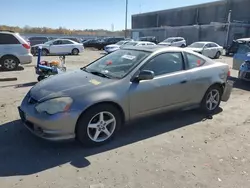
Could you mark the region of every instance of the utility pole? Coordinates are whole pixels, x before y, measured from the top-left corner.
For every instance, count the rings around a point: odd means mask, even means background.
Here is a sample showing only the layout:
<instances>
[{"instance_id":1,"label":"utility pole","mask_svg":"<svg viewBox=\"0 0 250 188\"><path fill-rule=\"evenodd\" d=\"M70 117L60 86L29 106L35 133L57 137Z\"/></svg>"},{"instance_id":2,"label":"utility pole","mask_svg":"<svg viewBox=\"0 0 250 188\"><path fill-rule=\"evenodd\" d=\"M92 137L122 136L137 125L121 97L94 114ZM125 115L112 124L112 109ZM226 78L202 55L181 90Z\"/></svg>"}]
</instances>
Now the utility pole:
<instances>
[{"instance_id":1,"label":"utility pole","mask_svg":"<svg viewBox=\"0 0 250 188\"><path fill-rule=\"evenodd\" d=\"M230 9L229 12L227 22L227 29L226 42L226 48L228 45L230 35L231 21L231 16L232 12Z\"/></svg>"},{"instance_id":2,"label":"utility pole","mask_svg":"<svg viewBox=\"0 0 250 188\"><path fill-rule=\"evenodd\" d=\"M128 9L128 0L126 0L126 4L125 17L125 38L127 38L127 23Z\"/></svg>"}]
</instances>

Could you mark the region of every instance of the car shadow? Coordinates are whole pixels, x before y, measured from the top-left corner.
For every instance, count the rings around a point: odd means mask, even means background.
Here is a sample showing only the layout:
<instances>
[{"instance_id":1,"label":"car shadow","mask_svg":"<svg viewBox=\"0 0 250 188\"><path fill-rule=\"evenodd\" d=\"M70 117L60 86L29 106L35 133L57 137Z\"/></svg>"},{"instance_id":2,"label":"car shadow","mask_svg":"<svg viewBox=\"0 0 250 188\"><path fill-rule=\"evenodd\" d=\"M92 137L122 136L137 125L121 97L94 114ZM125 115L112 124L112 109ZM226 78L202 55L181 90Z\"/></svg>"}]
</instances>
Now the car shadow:
<instances>
[{"instance_id":1,"label":"car shadow","mask_svg":"<svg viewBox=\"0 0 250 188\"><path fill-rule=\"evenodd\" d=\"M111 150L128 145L169 132L170 131L181 128L185 126L189 126L193 124L207 119L211 119L211 117L207 118L204 114L200 113L196 110L188 111L163 114L135 121L122 129L121 130L113 141L102 146L93 148L84 148L76 141L60 143L50 142L37 138L30 133L23 125L22 127L20 120L14 121L0 125L0 177L27 175L34 174L51 168L58 167L66 163L68 163L77 168L84 168L91 164L86 158L86 157ZM216 113L220 113L223 109L219 109Z\"/></svg>"},{"instance_id":2,"label":"car shadow","mask_svg":"<svg viewBox=\"0 0 250 188\"><path fill-rule=\"evenodd\" d=\"M0 72L7 72L20 71L24 70L24 67L20 66L19 66L14 70L10 70L12 71L6 70L2 67L0 67Z\"/></svg>"},{"instance_id":3,"label":"car shadow","mask_svg":"<svg viewBox=\"0 0 250 188\"><path fill-rule=\"evenodd\" d=\"M17 88L30 87L34 86L37 82L27 82L29 83L18 84L14 84L10 85L0 86L0 88L4 88L11 87Z\"/></svg>"},{"instance_id":4,"label":"car shadow","mask_svg":"<svg viewBox=\"0 0 250 188\"><path fill-rule=\"evenodd\" d=\"M234 83L233 87L236 88L248 91L250 91L250 82L238 79L237 77L232 77L232 76L228 79L230 80L234 82Z\"/></svg>"}]
</instances>

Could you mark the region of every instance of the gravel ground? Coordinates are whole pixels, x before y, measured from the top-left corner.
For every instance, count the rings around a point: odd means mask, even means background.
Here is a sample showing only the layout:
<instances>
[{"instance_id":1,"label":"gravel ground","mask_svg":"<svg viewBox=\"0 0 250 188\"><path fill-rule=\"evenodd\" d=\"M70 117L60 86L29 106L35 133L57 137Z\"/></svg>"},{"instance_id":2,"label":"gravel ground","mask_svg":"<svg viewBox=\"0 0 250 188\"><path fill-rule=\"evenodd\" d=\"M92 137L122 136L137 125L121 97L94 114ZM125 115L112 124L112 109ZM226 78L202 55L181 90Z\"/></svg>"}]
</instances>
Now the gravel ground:
<instances>
[{"instance_id":1,"label":"gravel ground","mask_svg":"<svg viewBox=\"0 0 250 188\"><path fill-rule=\"evenodd\" d=\"M226 103L222 103L221 108L213 117L207 119L196 111L183 112L167 114L138 121L123 129L115 140L109 144L98 148L88 149L83 148L76 142L55 143L42 140L34 136L20 123L17 108L26 93L36 81L34 66L37 58L34 58L33 64L24 66L24 70L20 67L20 71L6 72L0 72L0 78L7 77L17 77L18 81L0 82L1 91L0 96L0 188L7 188L79 188L164 188L214 188L218 187L229 188L248 188L250 181L250 139L249 135L250 127L249 101L250 97L250 85L246 83L235 82L235 86L230 100ZM67 66L70 69L78 68L101 56L100 51L94 51L86 50L83 54L76 56L70 56L66 58ZM220 61L226 62L231 66L232 58L221 57ZM48 60L57 59L56 56L42 58ZM237 71L232 71L233 80L236 75Z\"/></svg>"}]
</instances>

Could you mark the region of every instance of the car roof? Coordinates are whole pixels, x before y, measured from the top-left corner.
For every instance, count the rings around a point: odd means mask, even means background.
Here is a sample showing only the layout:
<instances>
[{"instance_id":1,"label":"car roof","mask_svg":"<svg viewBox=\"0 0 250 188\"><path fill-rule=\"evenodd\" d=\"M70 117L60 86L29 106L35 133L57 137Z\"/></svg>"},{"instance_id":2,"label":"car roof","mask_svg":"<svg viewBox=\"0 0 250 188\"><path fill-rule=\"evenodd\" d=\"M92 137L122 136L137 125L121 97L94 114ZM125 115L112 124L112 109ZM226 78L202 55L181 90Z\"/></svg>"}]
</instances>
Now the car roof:
<instances>
[{"instance_id":1,"label":"car roof","mask_svg":"<svg viewBox=\"0 0 250 188\"><path fill-rule=\"evenodd\" d=\"M237 39L237 41L250 41L250 38L240 38L242 39Z\"/></svg>"},{"instance_id":2,"label":"car roof","mask_svg":"<svg viewBox=\"0 0 250 188\"><path fill-rule=\"evenodd\" d=\"M154 45L152 46L126 46L122 49L132 50L136 50L143 51L151 52L152 53L158 51L167 51L165 52L170 51L187 51L183 48L175 47L166 47L158 45Z\"/></svg>"}]
</instances>

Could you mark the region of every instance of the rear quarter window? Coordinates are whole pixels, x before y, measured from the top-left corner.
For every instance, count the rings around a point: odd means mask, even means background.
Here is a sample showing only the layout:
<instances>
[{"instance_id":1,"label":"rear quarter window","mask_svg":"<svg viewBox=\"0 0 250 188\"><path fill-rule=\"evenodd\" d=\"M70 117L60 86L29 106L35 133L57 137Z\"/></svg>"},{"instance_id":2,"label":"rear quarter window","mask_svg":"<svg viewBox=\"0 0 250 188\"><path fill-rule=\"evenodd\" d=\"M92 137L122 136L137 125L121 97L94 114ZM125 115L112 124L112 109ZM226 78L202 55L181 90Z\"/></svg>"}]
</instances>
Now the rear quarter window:
<instances>
[{"instance_id":1,"label":"rear quarter window","mask_svg":"<svg viewBox=\"0 0 250 188\"><path fill-rule=\"evenodd\" d=\"M0 33L0 45L11 44L20 44L19 40L14 36L10 34Z\"/></svg>"},{"instance_id":2,"label":"rear quarter window","mask_svg":"<svg viewBox=\"0 0 250 188\"><path fill-rule=\"evenodd\" d=\"M188 65L189 69L190 69L202 66L206 61L203 59L193 54L187 53L185 53L188 63Z\"/></svg>"}]
</instances>

